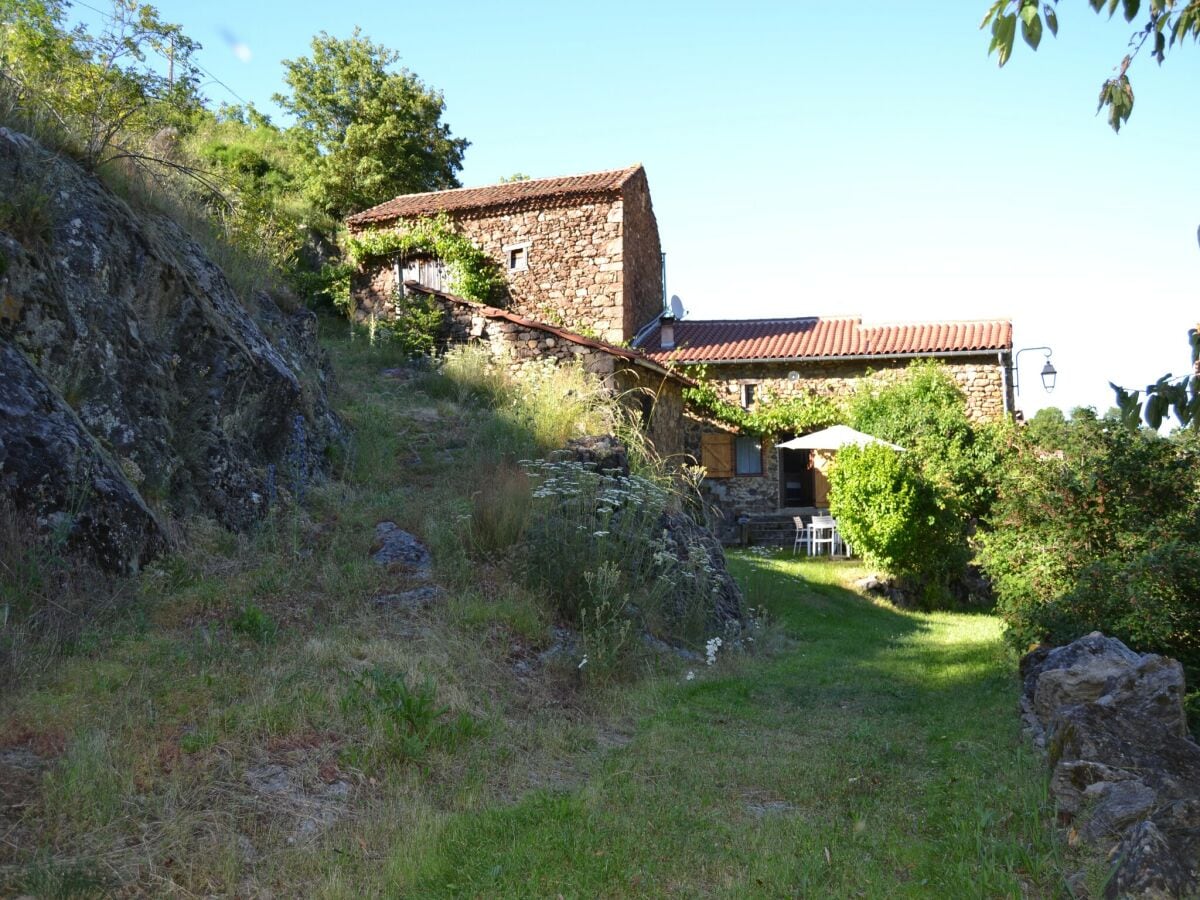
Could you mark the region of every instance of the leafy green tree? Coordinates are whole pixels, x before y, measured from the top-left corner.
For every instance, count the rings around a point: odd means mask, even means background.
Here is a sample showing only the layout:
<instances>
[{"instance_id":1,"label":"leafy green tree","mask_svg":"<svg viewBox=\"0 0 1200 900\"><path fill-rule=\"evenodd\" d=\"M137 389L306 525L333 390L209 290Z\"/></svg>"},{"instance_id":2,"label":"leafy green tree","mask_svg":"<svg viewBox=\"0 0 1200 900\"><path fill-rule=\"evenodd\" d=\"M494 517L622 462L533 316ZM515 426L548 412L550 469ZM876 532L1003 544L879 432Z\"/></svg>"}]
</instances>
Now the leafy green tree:
<instances>
[{"instance_id":1,"label":"leafy green tree","mask_svg":"<svg viewBox=\"0 0 1200 900\"><path fill-rule=\"evenodd\" d=\"M179 26L163 22L154 7L129 0L115 0L101 30L95 34L80 25L68 30L65 24L65 0L0 0L0 58L5 78L24 104L47 111L60 124L63 137L76 137L81 160L91 169L118 158L147 159L144 143L162 127L188 125L203 107L197 88L197 70L191 58L200 45L185 35Z\"/></svg>"},{"instance_id":2,"label":"leafy green tree","mask_svg":"<svg viewBox=\"0 0 1200 900\"><path fill-rule=\"evenodd\" d=\"M964 569L969 553L960 515L950 502L925 475L917 458L911 453L901 453L879 444L862 447L851 446L842 448L830 473L830 505L844 539L870 562L901 578L931 605L947 600L949 580Z\"/></svg>"},{"instance_id":3,"label":"leafy green tree","mask_svg":"<svg viewBox=\"0 0 1200 900\"><path fill-rule=\"evenodd\" d=\"M1096 13L1106 10L1111 18L1120 7L1127 23L1141 17L1142 23L1129 40L1129 49L1116 68L1117 74L1105 80L1101 87L1097 112L1107 106L1109 125L1117 132L1133 110L1134 95L1128 72L1135 58L1147 44L1153 56L1161 65L1169 48L1189 37L1200 42L1200 0L1150 0L1145 5L1139 0L1087 0ZM1010 59L1015 46L1018 28L1023 40L1036 51L1046 30L1056 36L1058 31L1057 0L995 0L983 18L981 29L991 25L990 53L996 50L1001 67Z\"/></svg>"},{"instance_id":4,"label":"leafy green tree","mask_svg":"<svg viewBox=\"0 0 1200 900\"><path fill-rule=\"evenodd\" d=\"M309 160L305 187L315 204L328 214L338 218L402 194L456 187L467 140L452 137L449 126L441 121L445 103L440 92L428 88L408 69L393 70L399 54L367 39L357 27L349 39L339 39L322 32L312 40L312 55L284 61L290 94L274 96L275 101L297 118L291 133Z\"/></svg>"},{"instance_id":5,"label":"leafy green tree","mask_svg":"<svg viewBox=\"0 0 1200 900\"><path fill-rule=\"evenodd\" d=\"M1076 410L1053 451L1022 437L1012 464L1008 467L993 514L994 529L982 536L981 562L996 590L999 611L1015 644L1022 647L1036 641L1066 642L1093 630L1103 630L1142 650L1171 653L1200 667L1200 607L1195 602L1200 555L1200 444L1191 432L1169 440L1148 429L1130 431L1115 417L1098 418L1091 410Z\"/></svg>"},{"instance_id":6,"label":"leafy green tree","mask_svg":"<svg viewBox=\"0 0 1200 900\"><path fill-rule=\"evenodd\" d=\"M1182 427L1200 430L1200 331L1191 328L1188 333L1193 369L1192 374L1177 379L1169 373L1145 389L1145 402L1141 401L1141 392L1127 389L1109 383L1116 395L1116 402L1122 419L1129 428L1136 429L1142 420L1156 431L1172 411Z\"/></svg>"},{"instance_id":7,"label":"leafy green tree","mask_svg":"<svg viewBox=\"0 0 1200 900\"><path fill-rule=\"evenodd\" d=\"M1005 423L976 424L969 419L964 394L948 371L934 360L913 362L897 382L880 387L868 383L863 385L849 403L849 423L852 427L903 447L920 462L924 476L940 490L946 501L959 509L965 518L979 519L985 517L995 496L997 475L1006 453L1010 427Z\"/></svg>"},{"instance_id":8,"label":"leafy green tree","mask_svg":"<svg viewBox=\"0 0 1200 900\"><path fill-rule=\"evenodd\" d=\"M1047 407L1038 411L1026 424L1024 432L1027 439L1036 446L1051 449L1056 449L1061 447L1065 441L1067 432L1067 420L1061 409L1054 407Z\"/></svg>"}]
</instances>

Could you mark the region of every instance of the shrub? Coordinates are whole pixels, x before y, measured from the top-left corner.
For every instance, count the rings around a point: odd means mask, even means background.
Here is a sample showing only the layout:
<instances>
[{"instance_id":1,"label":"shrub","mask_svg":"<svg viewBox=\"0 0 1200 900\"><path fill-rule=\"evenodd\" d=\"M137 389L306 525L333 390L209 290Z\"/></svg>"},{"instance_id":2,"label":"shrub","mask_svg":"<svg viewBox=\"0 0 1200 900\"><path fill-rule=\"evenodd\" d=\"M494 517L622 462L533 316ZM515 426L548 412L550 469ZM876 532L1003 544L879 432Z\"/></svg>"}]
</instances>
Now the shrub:
<instances>
[{"instance_id":1,"label":"shrub","mask_svg":"<svg viewBox=\"0 0 1200 900\"><path fill-rule=\"evenodd\" d=\"M914 585L929 602L946 598L948 577L961 570L969 556L960 514L925 476L913 453L900 453L879 444L862 447L844 447L830 473L832 514L837 518L843 537L869 561Z\"/></svg>"},{"instance_id":2,"label":"shrub","mask_svg":"<svg viewBox=\"0 0 1200 900\"><path fill-rule=\"evenodd\" d=\"M391 340L399 345L403 352L411 357L432 355L436 347L444 325L445 315L443 309L433 298L422 295L409 295L395 298L396 317L378 322L376 327L384 331Z\"/></svg>"},{"instance_id":3,"label":"shrub","mask_svg":"<svg viewBox=\"0 0 1200 900\"><path fill-rule=\"evenodd\" d=\"M899 380L886 384L865 382L848 404L849 419L853 427L906 448L901 454L878 445L861 449L849 447L840 450L830 473L831 509L849 543L868 560L908 583L929 605L949 600L953 581L962 574L971 555L969 538L987 517L995 499L998 481L1010 452L1011 428L1007 423L974 424L968 416L965 399L953 377L937 362L919 361L910 365Z\"/></svg>"},{"instance_id":4,"label":"shrub","mask_svg":"<svg viewBox=\"0 0 1200 900\"><path fill-rule=\"evenodd\" d=\"M583 621L585 606L594 602L597 590L616 608L614 597L628 595L642 627L665 636L696 644L717 625L716 602L721 586L703 545L686 547L686 556L671 551L663 529L667 511L678 506L677 499L665 486L641 475L624 476L600 473L576 461L527 462L527 469L536 482L526 538L527 552L526 577L532 587L545 591L562 617L577 625ZM609 567L619 573L619 584L609 583Z\"/></svg>"},{"instance_id":5,"label":"shrub","mask_svg":"<svg viewBox=\"0 0 1200 900\"><path fill-rule=\"evenodd\" d=\"M925 478L936 487L948 503L956 505L964 517L979 519L986 516L994 499L1004 460L1007 456L1011 426L1004 422L976 424L968 417L964 394L944 366L932 361L915 361L905 371L902 379L882 387L868 382L861 387L849 404L849 422L857 429L905 448L918 463Z\"/></svg>"},{"instance_id":6,"label":"shrub","mask_svg":"<svg viewBox=\"0 0 1200 900\"><path fill-rule=\"evenodd\" d=\"M259 607L252 603L245 603L230 621L230 626L233 631L249 638L256 643L265 644L273 641L277 634L278 627L274 620Z\"/></svg>"},{"instance_id":7,"label":"shrub","mask_svg":"<svg viewBox=\"0 0 1200 900\"><path fill-rule=\"evenodd\" d=\"M343 710L363 714L371 726L380 730L384 738L382 756L400 761L419 759L431 748L437 746L450 746L478 731L476 722L466 712L451 718L449 707L438 704L436 687L432 679L427 678L417 685L410 684L404 673L376 666L353 678L342 700Z\"/></svg>"},{"instance_id":8,"label":"shrub","mask_svg":"<svg viewBox=\"0 0 1200 900\"><path fill-rule=\"evenodd\" d=\"M1099 419L1089 411L1078 411L1054 440L1062 445L1051 452L1025 439L1002 487L994 515L995 529L984 537L981 560L997 592L999 610L1008 626L1010 639L1020 647L1039 640L1064 642L1096 629L1115 635L1140 650L1174 654L1200 675L1200 623L1195 604L1200 592L1200 492L1200 450L1193 436L1167 439L1149 431L1129 432L1114 418Z\"/></svg>"}]
</instances>

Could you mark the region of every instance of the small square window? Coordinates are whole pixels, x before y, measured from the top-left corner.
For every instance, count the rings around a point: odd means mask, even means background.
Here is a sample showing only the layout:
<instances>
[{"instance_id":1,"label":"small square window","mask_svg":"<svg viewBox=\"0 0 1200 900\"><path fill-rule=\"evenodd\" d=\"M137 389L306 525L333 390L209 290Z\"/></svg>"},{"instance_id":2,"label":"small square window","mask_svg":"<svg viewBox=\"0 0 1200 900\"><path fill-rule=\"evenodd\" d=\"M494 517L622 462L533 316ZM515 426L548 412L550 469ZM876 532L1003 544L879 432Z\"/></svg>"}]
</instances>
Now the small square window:
<instances>
[{"instance_id":1,"label":"small square window","mask_svg":"<svg viewBox=\"0 0 1200 900\"><path fill-rule=\"evenodd\" d=\"M508 267L509 271L523 271L528 269L528 248L524 245L507 248Z\"/></svg>"},{"instance_id":2,"label":"small square window","mask_svg":"<svg viewBox=\"0 0 1200 900\"><path fill-rule=\"evenodd\" d=\"M750 409L755 402L757 385L753 383L742 384L742 404L743 408Z\"/></svg>"}]
</instances>

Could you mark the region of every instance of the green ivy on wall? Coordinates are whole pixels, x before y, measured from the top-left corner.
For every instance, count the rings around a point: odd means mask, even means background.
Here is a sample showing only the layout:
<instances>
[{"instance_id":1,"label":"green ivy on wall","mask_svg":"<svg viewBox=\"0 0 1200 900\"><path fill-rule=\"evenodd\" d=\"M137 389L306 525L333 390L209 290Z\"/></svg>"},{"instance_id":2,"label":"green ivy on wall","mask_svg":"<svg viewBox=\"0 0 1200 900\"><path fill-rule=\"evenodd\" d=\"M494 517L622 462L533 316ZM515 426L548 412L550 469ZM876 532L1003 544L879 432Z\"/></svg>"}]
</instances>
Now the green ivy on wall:
<instances>
[{"instance_id":1,"label":"green ivy on wall","mask_svg":"<svg viewBox=\"0 0 1200 900\"><path fill-rule=\"evenodd\" d=\"M440 260L449 271L451 292L475 302L492 303L502 298L506 282L494 261L458 230L444 213L434 217L421 218L405 229L371 229L348 239L347 248L352 259L359 265L369 259L407 253L426 253Z\"/></svg>"},{"instance_id":2,"label":"green ivy on wall","mask_svg":"<svg viewBox=\"0 0 1200 900\"><path fill-rule=\"evenodd\" d=\"M843 408L830 398L814 394L806 394L781 397L769 391L757 401L752 411L724 400L707 374L704 365L687 368L686 373L697 382L697 386L683 389L683 395L689 409L719 422L736 428L743 433L764 436L786 432L803 433L844 422L846 417Z\"/></svg>"}]
</instances>

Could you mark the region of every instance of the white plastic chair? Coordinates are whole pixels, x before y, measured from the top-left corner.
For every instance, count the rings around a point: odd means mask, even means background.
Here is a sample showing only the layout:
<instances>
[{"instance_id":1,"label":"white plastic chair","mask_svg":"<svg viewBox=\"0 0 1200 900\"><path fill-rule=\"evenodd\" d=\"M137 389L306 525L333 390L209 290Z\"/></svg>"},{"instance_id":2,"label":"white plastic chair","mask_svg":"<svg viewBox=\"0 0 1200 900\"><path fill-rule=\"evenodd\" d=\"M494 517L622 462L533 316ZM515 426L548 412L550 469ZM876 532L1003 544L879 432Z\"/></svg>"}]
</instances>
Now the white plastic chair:
<instances>
[{"instance_id":1,"label":"white plastic chair","mask_svg":"<svg viewBox=\"0 0 1200 900\"><path fill-rule=\"evenodd\" d=\"M809 536L809 555L815 555L821 552L821 546L828 546L830 555L834 555L838 539L835 520L829 516L814 516L811 521Z\"/></svg>"},{"instance_id":2,"label":"white plastic chair","mask_svg":"<svg viewBox=\"0 0 1200 900\"><path fill-rule=\"evenodd\" d=\"M805 526L802 517L794 515L793 520L796 528L793 550L793 555L796 555L801 545L805 545L806 549L811 553L811 549L808 545L810 534L809 528Z\"/></svg>"}]
</instances>

